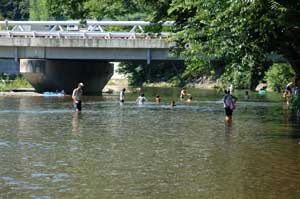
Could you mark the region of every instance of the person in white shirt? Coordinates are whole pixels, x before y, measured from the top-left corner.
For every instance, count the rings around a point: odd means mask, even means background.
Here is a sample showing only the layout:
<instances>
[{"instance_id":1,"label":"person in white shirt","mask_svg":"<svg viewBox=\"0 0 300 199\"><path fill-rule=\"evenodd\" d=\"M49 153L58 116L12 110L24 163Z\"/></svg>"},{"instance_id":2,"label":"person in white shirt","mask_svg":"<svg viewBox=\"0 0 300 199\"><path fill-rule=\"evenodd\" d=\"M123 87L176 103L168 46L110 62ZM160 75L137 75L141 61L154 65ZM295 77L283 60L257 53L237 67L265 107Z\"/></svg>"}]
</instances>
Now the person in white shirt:
<instances>
[{"instance_id":1,"label":"person in white shirt","mask_svg":"<svg viewBox=\"0 0 300 199\"><path fill-rule=\"evenodd\" d=\"M120 102L123 103L124 103L125 97L125 93L126 89L124 87L120 93Z\"/></svg>"},{"instance_id":2,"label":"person in white shirt","mask_svg":"<svg viewBox=\"0 0 300 199\"><path fill-rule=\"evenodd\" d=\"M79 110L80 112L82 108L81 103L81 99L83 91L84 84L83 83L79 83L77 88L74 89L72 95L73 102L75 110L79 112Z\"/></svg>"},{"instance_id":3,"label":"person in white shirt","mask_svg":"<svg viewBox=\"0 0 300 199\"><path fill-rule=\"evenodd\" d=\"M144 104L145 101L147 101L146 96L145 98L144 93L139 94L141 95L136 99L136 102L140 105Z\"/></svg>"}]
</instances>

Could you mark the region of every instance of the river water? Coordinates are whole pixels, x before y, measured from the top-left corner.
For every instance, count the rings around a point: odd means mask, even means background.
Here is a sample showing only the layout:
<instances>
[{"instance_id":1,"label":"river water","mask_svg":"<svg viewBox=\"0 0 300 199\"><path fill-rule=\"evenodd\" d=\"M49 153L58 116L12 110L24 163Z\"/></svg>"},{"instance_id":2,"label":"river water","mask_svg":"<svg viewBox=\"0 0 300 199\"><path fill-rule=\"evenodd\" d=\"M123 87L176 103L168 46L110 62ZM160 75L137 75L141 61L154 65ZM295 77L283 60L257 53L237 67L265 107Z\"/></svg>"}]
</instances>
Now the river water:
<instances>
[{"instance_id":1,"label":"river water","mask_svg":"<svg viewBox=\"0 0 300 199\"><path fill-rule=\"evenodd\" d=\"M222 101L222 94L215 91L191 89L194 100L191 106L177 100L179 89L160 89L148 88L144 90L149 102L142 106L134 104L137 93L127 94L125 104L119 105L118 96L110 95L84 98L82 114L74 113L70 97L0 97L0 198L31 198L35 199L74 198L167 199L189 199L208 198L223 199L244 198L251 199L264 198L300 198L300 123L286 108L280 100L280 95L269 93L263 98L252 92L250 101L243 100L243 92L237 92L239 99L233 118L232 126L225 125ZM161 106L153 103L155 94L160 94L162 101ZM178 105L172 109L169 105L170 99L175 99Z\"/></svg>"}]
</instances>

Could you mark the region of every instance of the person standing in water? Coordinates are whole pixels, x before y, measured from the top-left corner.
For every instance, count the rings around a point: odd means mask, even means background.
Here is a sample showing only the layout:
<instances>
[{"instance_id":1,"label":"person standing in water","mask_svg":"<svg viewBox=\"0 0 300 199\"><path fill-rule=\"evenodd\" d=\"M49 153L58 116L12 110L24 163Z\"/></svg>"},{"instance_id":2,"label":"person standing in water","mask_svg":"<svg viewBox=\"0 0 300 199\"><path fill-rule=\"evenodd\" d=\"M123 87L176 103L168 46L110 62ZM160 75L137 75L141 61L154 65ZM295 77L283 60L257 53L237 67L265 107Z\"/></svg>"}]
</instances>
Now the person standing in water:
<instances>
[{"instance_id":1,"label":"person standing in water","mask_svg":"<svg viewBox=\"0 0 300 199\"><path fill-rule=\"evenodd\" d=\"M120 102L123 103L124 103L125 97L125 92L126 90L127 89L123 88L120 93Z\"/></svg>"},{"instance_id":2,"label":"person standing in water","mask_svg":"<svg viewBox=\"0 0 300 199\"><path fill-rule=\"evenodd\" d=\"M288 103L290 100L291 108L297 110L297 113L300 113L300 78L296 76L295 78L294 76L294 81L288 84L286 90L286 91L290 94L286 96L287 98L287 104L290 104Z\"/></svg>"},{"instance_id":3,"label":"person standing in water","mask_svg":"<svg viewBox=\"0 0 300 199\"><path fill-rule=\"evenodd\" d=\"M244 98L245 100L249 100L250 98L249 93L250 92L246 90L245 93Z\"/></svg>"},{"instance_id":4,"label":"person standing in water","mask_svg":"<svg viewBox=\"0 0 300 199\"><path fill-rule=\"evenodd\" d=\"M235 103L237 100L237 98L230 94L231 93L227 90L224 91L224 96L223 100L225 112L225 121L229 123L230 125L232 121L232 115L235 108Z\"/></svg>"},{"instance_id":5,"label":"person standing in water","mask_svg":"<svg viewBox=\"0 0 300 199\"><path fill-rule=\"evenodd\" d=\"M159 95L157 95L155 99L156 104L160 104L161 99Z\"/></svg>"},{"instance_id":6,"label":"person standing in water","mask_svg":"<svg viewBox=\"0 0 300 199\"><path fill-rule=\"evenodd\" d=\"M144 93L141 93L139 97L136 99L136 103L138 103L140 105L144 104L145 101L147 101L146 96L145 98Z\"/></svg>"},{"instance_id":7,"label":"person standing in water","mask_svg":"<svg viewBox=\"0 0 300 199\"><path fill-rule=\"evenodd\" d=\"M83 83L79 83L77 88L74 89L72 95L73 102L75 110L79 112L81 111L82 107L81 103L81 99L83 91L84 84Z\"/></svg>"},{"instance_id":8,"label":"person standing in water","mask_svg":"<svg viewBox=\"0 0 300 199\"><path fill-rule=\"evenodd\" d=\"M191 94L188 94L186 88L182 88L181 92L180 93L180 99L182 100L186 97L184 96L188 96Z\"/></svg>"},{"instance_id":9,"label":"person standing in water","mask_svg":"<svg viewBox=\"0 0 300 199\"><path fill-rule=\"evenodd\" d=\"M176 104L174 100L171 100L170 105L172 109L174 106L176 106Z\"/></svg>"}]
</instances>

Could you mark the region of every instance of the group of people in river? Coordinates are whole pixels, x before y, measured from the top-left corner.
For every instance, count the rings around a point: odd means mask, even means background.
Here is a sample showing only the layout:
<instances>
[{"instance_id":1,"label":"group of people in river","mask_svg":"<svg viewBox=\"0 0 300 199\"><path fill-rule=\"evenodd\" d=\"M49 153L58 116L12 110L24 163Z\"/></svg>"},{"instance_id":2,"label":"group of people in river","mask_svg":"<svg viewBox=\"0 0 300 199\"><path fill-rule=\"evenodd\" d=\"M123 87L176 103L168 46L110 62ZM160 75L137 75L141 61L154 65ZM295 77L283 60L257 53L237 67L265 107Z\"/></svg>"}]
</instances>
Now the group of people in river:
<instances>
[{"instance_id":1,"label":"group of people in river","mask_svg":"<svg viewBox=\"0 0 300 199\"><path fill-rule=\"evenodd\" d=\"M232 95L232 87L231 89L225 90L223 100L226 118L224 119L229 122L232 120L232 115L233 111L235 108L235 103L237 99L237 98ZM81 96L82 98L84 84L83 83L79 83L77 87L73 91L72 96L74 107L77 112L80 112L82 108L81 101ZM187 98L185 102L189 104L191 104L193 100L192 95L187 92L186 88L183 88L180 92L180 99L183 100ZM136 103L140 105L144 104L144 103L149 100L145 97L144 93L141 93L136 99ZM125 102L125 94L126 90L124 87L120 92L119 98L121 104ZM161 100L160 96L156 94L155 101L156 104L160 104ZM172 107L176 106L176 102L172 99L170 102L170 106Z\"/></svg>"},{"instance_id":2,"label":"group of people in river","mask_svg":"<svg viewBox=\"0 0 300 199\"><path fill-rule=\"evenodd\" d=\"M295 76L294 80L287 85L283 95L287 105L291 104L299 113L300 107L300 100L299 96L300 92L300 78ZM237 99L233 94L232 96L233 90L232 84L229 88L224 91L223 102L225 113L225 121L231 124L232 120L232 115L235 108L235 104ZM77 87L73 90L72 97L75 110L79 112L82 108L81 102L81 98L83 91L84 83L79 83ZM193 100L192 96L187 91L184 87L180 92L180 99L182 100L186 99L185 103L191 104ZM136 99L136 103L140 105L144 103L149 100L145 97L144 93L141 93ZM120 103L124 103L125 99L125 93L127 89L123 88L120 93L119 100L120 98ZM160 104L161 100L160 96L156 94L155 101L156 104ZM174 102L173 98L170 102L170 106L172 107L176 106L175 100ZM245 99L248 100L249 98L249 92L245 90Z\"/></svg>"},{"instance_id":3,"label":"group of people in river","mask_svg":"<svg viewBox=\"0 0 300 199\"><path fill-rule=\"evenodd\" d=\"M185 96L189 96L187 100L186 99L186 103L191 104L192 102L192 97L187 92L185 88L184 87L181 91L180 95L180 99L183 100L184 100ZM144 93L141 93L136 99L136 103L140 105L144 104L144 103L149 100L145 97ZM120 103L124 103L125 93L126 89L125 88L121 90L120 95ZM155 99L155 103L160 105L161 99L159 95L156 95ZM174 100L172 99L170 102L170 106L172 107L176 106L176 104Z\"/></svg>"},{"instance_id":4,"label":"group of people in river","mask_svg":"<svg viewBox=\"0 0 300 199\"><path fill-rule=\"evenodd\" d=\"M77 88L74 89L72 93L73 104L75 109L75 111L81 111L82 107L81 103L81 96L82 98L84 84L83 83L79 83L77 87ZM180 99L183 100L184 100L185 97L188 96L186 103L192 104L192 96L188 93L187 92L185 88L183 88L180 93ZM136 103L141 105L142 104L149 100L145 97L144 93L141 93L136 99ZM120 103L124 103L125 101L125 94L126 90L124 87L120 92L120 97L119 95ZM155 103L160 105L161 99L159 95L156 95L155 99ZM176 104L174 100L172 99L170 103L171 108L172 107L176 106Z\"/></svg>"}]
</instances>

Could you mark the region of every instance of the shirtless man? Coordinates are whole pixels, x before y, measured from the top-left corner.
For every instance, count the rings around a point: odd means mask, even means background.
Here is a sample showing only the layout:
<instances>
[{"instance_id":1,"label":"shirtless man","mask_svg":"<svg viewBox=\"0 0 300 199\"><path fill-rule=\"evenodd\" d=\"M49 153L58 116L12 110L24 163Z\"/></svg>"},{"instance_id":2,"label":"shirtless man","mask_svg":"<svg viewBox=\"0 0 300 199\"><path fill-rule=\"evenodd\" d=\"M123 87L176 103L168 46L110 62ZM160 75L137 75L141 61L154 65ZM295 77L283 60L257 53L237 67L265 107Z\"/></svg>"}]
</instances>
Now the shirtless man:
<instances>
[{"instance_id":1,"label":"shirtless man","mask_svg":"<svg viewBox=\"0 0 300 199\"><path fill-rule=\"evenodd\" d=\"M180 93L180 98L182 101L185 97L186 96L190 96L189 92L188 94L186 88L182 88L181 92Z\"/></svg>"},{"instance_id":2,"label":"shirtless man","mask_svg":"<svg viewBox=\"0 0 300 199\"><path fill-rule=\"evenodd\" d=\"M83 85L84 87L83 83L79 83L77 88L74 89L72 95L72 97L74 105L75 110L79 112L80 110L81 112L81 98L83 91Z\"/></svg>"}]
</instances>

